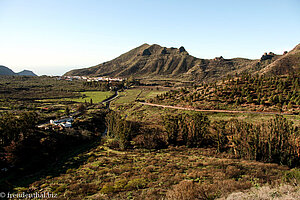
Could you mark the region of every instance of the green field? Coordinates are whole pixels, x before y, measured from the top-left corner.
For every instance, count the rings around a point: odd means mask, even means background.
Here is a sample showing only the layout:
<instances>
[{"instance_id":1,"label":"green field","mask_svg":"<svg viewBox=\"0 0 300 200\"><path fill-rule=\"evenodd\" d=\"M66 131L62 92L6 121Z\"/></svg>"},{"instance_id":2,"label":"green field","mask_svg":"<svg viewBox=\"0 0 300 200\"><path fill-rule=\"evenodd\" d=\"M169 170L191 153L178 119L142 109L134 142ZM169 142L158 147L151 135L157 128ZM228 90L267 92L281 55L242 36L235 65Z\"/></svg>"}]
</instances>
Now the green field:
<instances>
[{"instance_id":1,"label":"green field","mask_svg":"<svg viewBox=\"0 0 300 200\"><path fill-rule=\"evenodd\" d=\"M164 93L166 91L150 90L139 89L135 88L137 89L130 89L126 90L123 92L119 92L119 96L117 100L114 101L115 104L130 103L131 103L138 99L140 100L144 100L149 99L155 97L156 97L156 95Z\"/></svg>"},{"instance_id":2,"label":"green field","mask_svg":"<svg viewBox=\"0 0 300 200\"><path fill-rule=\"evenodd\" d=\"M141 90L139 89L129 89L122 92L119 92L119 96L114 102L115 104L130 103L134 102L139 94L140 94Z\"/></svg>"},{"instance_id":3,"label":"green field","mask_svg":"<svg viewBox=\"0 0 300 200\"><path fill-rule=\"evenodd\" d=\"M91 91L87 92L81 92L79 93L83 96L79 98L71 98L53 99L46 99L40 100L38 101L45 102L49 102L64 101L86 102L90 102L91 98L94 104L95 103L99 103L108 98L114 94L114 92L110 91Z\"/></svg>"}]
</instances>

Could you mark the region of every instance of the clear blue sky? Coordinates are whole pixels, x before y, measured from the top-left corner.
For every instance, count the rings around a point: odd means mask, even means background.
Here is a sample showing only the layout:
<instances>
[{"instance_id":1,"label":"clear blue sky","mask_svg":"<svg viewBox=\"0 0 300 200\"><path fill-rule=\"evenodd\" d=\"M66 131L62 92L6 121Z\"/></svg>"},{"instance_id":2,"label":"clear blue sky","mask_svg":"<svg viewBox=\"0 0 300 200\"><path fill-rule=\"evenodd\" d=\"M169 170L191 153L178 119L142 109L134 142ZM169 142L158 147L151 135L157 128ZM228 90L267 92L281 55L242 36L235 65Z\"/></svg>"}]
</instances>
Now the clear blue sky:
<instances>
[{"instance_id":1,"label":"clear blue sky","mask_svg":"<svg viewBox=\"0 0 300 200\"><path fill-rule=\"evenodd\" d=\"M0 0L0 65L5 65L17 72L25 68L32 70L38 74L60 75L71 69L92 66L112 59L127 51L144 43L152 44L156 43L168 47L177 47L184 46L190 54L199 58L213 58L221 55L226 58L240 57L259 58L265 52L281 53L285 50L290 50L300 42L300 0L294 0L184 0L51 0Z\"/></svg>"}]
</instances>

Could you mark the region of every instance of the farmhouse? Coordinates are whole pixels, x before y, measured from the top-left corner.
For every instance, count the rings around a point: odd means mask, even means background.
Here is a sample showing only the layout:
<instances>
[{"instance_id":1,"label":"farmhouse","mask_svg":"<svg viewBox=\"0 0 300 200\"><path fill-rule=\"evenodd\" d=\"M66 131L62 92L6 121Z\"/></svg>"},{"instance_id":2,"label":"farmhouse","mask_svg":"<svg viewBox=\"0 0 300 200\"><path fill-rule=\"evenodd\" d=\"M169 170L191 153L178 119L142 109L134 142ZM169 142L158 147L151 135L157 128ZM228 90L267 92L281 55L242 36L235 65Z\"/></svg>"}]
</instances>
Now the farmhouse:
<instances>
[{"instance_id":1,"label":"farmhouse","mask_svg":"<svg viewBox=\"0 0 300 200\"><path fill-rule=\"evenodd\" d=\"M52 124L63 127L68 128L68 127L72 127L72 122L74 121L72 117L68 117L70 118L65 118L57 120L50 120L50 124Z\"/></svg>"}]
</instances>

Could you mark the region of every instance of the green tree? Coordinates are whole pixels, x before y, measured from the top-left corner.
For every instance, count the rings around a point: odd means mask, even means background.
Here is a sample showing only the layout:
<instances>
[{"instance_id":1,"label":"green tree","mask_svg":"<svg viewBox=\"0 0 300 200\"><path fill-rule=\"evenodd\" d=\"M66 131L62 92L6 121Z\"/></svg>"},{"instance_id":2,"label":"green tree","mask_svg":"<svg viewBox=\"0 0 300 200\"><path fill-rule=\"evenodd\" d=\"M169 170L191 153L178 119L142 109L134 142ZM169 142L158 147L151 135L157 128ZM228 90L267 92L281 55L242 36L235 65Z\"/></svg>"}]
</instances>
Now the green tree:
<instances>
[{"instance_id":1,"label":"green tree","mask_svg":"<svg viewBox=\"0 0 300 200\"><path fill-rule=\"evenodd\" d=\"M179 128L179 120L178 116L172 115L165 115L163 119L164 127L167 134L167 142L168 144L172 144L176 145L177 144L177 140Z\"/></svg>"},{"instance_id":2,"label":"green tree","mask_svg":"<svg viewBox=\"0 0 300 200\"><path fill-rule=\"evenodd\" d=\"M209 128L209 122L208 118L201 113L197 112L198 113L195 113L186 117L186 121L188 130L188 133L187 146L192 147L200 147L205 144L207 137L209 137L208 126Z\"/></svg>"},{"instance_id":3,"label":"green tree","mask_svg":"<svg viewBox=\"0 0 300 200\"><path fill-rule=\"evenodd\" d=\"M65 113L67 116L70 115L70 110L68 106L65 108Z\"/></svg>"},{"instance_id":4,"label":"green tree","mask_svg":"<svg viewBox=\"0 0 300 200\"><path fill-rule=\"evenodd\" d=\"M77 111L82 114L84 114L86 112L86 108L85 104L81 103L80 103L77 108Z\"/></svg>"},{"instance_id":5,"label":"green tree","mask_svg":"<svg viewBox=\"0 0 300 200\"><path fill-rule=\"evenodd\" d=\"M133 131L132 123L131 123L122 117L119 113L112 111L106 116L105 121L106 119L107 133L107 137L112 138L118 141L119 146L121 150L125 150L126 149L130 146L130 142L132 137Z\"/></svg>"}]
</instances>

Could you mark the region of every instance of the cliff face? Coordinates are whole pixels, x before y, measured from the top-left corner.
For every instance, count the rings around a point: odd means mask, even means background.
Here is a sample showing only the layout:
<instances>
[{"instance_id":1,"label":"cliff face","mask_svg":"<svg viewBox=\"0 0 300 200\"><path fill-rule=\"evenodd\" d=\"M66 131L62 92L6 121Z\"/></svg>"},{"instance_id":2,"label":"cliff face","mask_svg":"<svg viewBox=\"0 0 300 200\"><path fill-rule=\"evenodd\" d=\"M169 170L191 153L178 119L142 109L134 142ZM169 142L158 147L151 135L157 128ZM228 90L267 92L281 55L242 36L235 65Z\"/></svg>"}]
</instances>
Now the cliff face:
<instances>
[{"instance_id":1,"label":"cliff face","mask_svg":"<svg viewBox=\"0 0 300 200\"><path fill-rule=\"evenodd\" d=\"M290 71L288 66L297 66L290 69L295 71L298 65L299 67L299 54L291 52L299 51L299 45L292 51L283 55L264 55L261 59L253 60L241 58L225 59L221 56L214 59L200 59L192 56L186 51L184 47L176 48L170 48L162 47L156 44L152 45L144 44L127 52L112 60L89 68L73 70L66 73L65 75L98 76L123 77L133 76L137 78L171 78L185 80L209 81L235 74L244 72L255 73L269 73L280 74L289 73Z\"/></svg>"}]
</instances>

